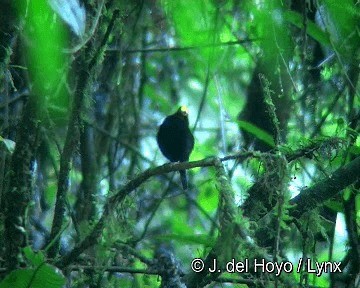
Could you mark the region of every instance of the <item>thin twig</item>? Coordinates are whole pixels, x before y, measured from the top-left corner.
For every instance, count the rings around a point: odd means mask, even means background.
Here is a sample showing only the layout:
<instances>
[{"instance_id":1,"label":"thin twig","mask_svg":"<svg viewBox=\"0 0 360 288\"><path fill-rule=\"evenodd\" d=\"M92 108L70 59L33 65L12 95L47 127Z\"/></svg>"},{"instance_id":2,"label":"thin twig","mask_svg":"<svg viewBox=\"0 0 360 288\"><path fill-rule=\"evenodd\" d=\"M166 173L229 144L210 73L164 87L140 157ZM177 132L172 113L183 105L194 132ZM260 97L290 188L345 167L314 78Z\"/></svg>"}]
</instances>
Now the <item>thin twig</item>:
<instances>
[{"instance_id":1,"label":"thin twig","mask_svg":"<svg viewBox=\"0 0 360 288\"><path fill-rule=\"evenodd\" d=\"M125 54L140 53L144 53L165 52L177 52L193 50L201 49L206 48L210 48L227 46L238 45L245 43L257 41L259 39L242 39L244 40L240 40L209 44L195 46L179 47L151 48L153 49L137 49L125 50L124 52ZM110 49L107 51L114 51L118 52L118 49Z\"/></svg>"}]
</instances>

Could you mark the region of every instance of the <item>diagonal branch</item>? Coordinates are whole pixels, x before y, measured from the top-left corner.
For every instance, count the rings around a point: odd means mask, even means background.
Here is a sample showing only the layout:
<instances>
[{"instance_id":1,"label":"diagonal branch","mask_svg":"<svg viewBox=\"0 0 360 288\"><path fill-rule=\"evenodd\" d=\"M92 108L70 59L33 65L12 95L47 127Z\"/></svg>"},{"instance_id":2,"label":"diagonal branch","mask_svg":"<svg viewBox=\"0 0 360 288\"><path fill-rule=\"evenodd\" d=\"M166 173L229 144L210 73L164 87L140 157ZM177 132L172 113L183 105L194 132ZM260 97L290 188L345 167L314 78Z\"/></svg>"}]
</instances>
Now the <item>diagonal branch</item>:
<instances>
[{"instance_id":1,"label":"diagonal branch","mask_svg":"<svg viewBox=\"0 0 360 288\"><path fill-rule=\"evenodd\" d=\"M57 265L61 267L69 265L74 260L83 252L88 248L94 245L98 242L107 219L115 207L124 200L126 196L150 178L154 176L163 174L175 171L193 168L198 167L206 167L214 165L214 158L208 158L203 160L190 162L172 163L165 164L157 167L148 169L130 181L114 195L108 199L104 207L103 213L100 219L95 226L91 233L81 242L75 246L73 250L58 261Z\"/></svg>"},{"instance_id":2,"label":"diagonal branch","mask_svg":"<svg viewBox=\"0 0 360 288\"><path fill-rule=\"evenodd\" d=\"M290 201L290 204L296 205L295 209L289 214L293 217L297 219L301 217L304 213L314 209L326 201L334 196L345 188L354 183L360 179L360 156L352 161L338 169L327 178L304 190L297 196Z\"/></svg>"},{"instance_id":3,"label":"diagonal branch","mask_svg":"<svg viewBox=\"0 0 360 288\"><path fill-rule=\"evenodd\" d=\"M98 242L108 218L115 207L124 200L126 196L145 182L152 177L170 172L198 167L206 167L215 166L218 158L212 157L197 161L174 163L169 163L153 168L148 169L130 181L124 186L106 202L103 213L92 231L83 241L76 245L72 251L60 259L56 264L60 267L64 267L70 264L84 251ZM359 179L358 171L360 170L360 156L358 158L334 172L333 176L305 190L298 196L292 200L292 204L297 204L296 209L291 216L298 217L303 213L312 209L319 205L346 187ZM249 152L244 152L224 157L219 159L221 162L237 158L243 160L252 157L258 158L267 153ZM315 202L309 202L309 198L315 199ZM324 193L331 190L331 193Z\"/></svg>"}]
</instances>

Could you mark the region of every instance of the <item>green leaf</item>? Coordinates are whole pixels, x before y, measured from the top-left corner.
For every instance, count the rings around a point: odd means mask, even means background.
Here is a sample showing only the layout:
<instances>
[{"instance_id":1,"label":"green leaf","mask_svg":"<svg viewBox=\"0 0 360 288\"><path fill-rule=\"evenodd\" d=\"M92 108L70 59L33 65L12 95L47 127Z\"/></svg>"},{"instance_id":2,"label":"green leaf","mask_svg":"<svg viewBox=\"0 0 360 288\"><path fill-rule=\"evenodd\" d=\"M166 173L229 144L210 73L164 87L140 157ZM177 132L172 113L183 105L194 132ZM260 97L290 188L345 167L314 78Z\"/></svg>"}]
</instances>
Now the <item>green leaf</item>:
<instances>
[{"instance_id":1,"label":"green leaf","mask_svg":"<svg viewBox=\"0 0 360 288\"><path fill-rule=\"evenodd\" d=\"M328 34L321 30L314 22L307 20L307 31L306 29L307 34L317 41L323 45L327 46L331 46L331 45ZM304 29L303 22L303 16L300 14L296 12L292 11L286 11L284 14L285 19L292 24L301 29Z\"/></svg>"},{"instance_id":2,"label":"green leaf","mask_svg":"<svg viewBox=\"0 0 360 288\"><path fill-rule=\"evenodd\" d=\"M257 138L261 140L272 147L275 147L275 143L273 138L269 133L262 129L248 122L244 121L238 121L239 127L248 132L252 134Z\"/></svg>"},{"instance_id":3,"label":"green leaf","mask_svg":"<svg viewBox=\"0 0 360 288\"><path fill-rule=\"evenodd\" d=\"M358 49L360 39L359 38L359 34L354 31L358 28L359 18L359 10L357 6L353 0L345 0L341 1L329 0L322 1L323 8L322 13L322 17L324 17L327 28L331 37L333 43L338 49L337 53L341 53L343 57L350 61L354 59L354 54Z\"/></svg>"},{"instance_id":4,"label":"green leaf","mask_svg":"<svg viewBox=\"0 0 360 288\"><path fill-rule=\"evenodd\" d=\"M62 48L67 47L68 34L64 25L59 21L55 21L54 14L50 6L49 1L39 0L41 1L14 1L14 7L17 7L20 15L26 10L26 22L23 29L24 37L32 40L32 45L28 45L24 51L27 61L27 65L29 76L35 80L31 82L34 93L43 107L55 107L62 112L60 114L57 110L49 109L48 116L56 123L61 119L66 118L69 112L70 99L68 93L64 85L60 85L63 81L63 75L67 75L68 63L69 56L62 52Z\"/></svg>"},{"instance_id":5,"label":"green leaf","mask_svg":"<svg viewBox=\"0 0 360 288\"><path fill-rule=\"evenodd\" d=\"M330 201L330 200L325 202L326 207L327 207L336 212L344 212L344 208L341 202L337 201Z\"/></svg>"},{"instance_id":6,"label":"green leaf","mask_svg":"<svg viewBox=\"0 0 360 288\"><path fill-rule=\"evenodd\" d=\"M348 201L351 196L352 192L352 189L348 188L346 188L343 193L343 199L346 201Z\"/></svg>"},{"instance_id":7,"label":"green leaf","mask_svg":"<svg viewBox=\"0 0 360 288\"><path fill-rule=\"evenodd\" d=\"M354 145L349 148L349 152L355 155L359 155L360 153L360 147L355 145Z\"/></svg>"},{"instance_id":8,"label":"green leaf","mask_svg":"<svg viewBox=\"0 0 360 288\"><path fill-rule=\"evenodd\" d=\"M37 252L33 251L31 247L29 246L28 246L23 249L25 256L34 266L38 266L45 262L45 257L41 250Z\"/></svg>"},{"instance_id":9,"label":"green leaf","mask_svg":"<svg viewBox=\"0 0 360 288\"><path fill-rule=\"evenodd\" d=\"M0 284L0 288L36 288L41 288L45 287L50 288L62 288L65 284L65 279L63 275L59 271L56 267L47 264L39 265L36 269L18 269L13 271L8 275L5 278Z\"/></svg>"}]
</instances>

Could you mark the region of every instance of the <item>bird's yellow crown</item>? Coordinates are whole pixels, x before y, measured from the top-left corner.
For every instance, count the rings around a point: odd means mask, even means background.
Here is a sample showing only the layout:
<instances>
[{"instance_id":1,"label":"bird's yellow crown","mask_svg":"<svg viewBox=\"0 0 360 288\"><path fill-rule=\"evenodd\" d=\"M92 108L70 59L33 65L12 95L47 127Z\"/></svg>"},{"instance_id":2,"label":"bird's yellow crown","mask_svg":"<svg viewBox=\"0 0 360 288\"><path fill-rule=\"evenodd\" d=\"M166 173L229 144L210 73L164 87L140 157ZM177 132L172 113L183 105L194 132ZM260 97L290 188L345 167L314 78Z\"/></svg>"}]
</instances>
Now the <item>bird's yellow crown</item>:
<instances>
[{"instance_id":1,"label":"bird's yellow crown","mask_svg":"<svg viewBox=\"0 0 360 288\"><path fill-rule=\"evenodd\" d=\"M187 106L184 105L179 108L181 109L179 109L182 114L187 115L189 114L189 111Z\"/></svg>"}]
</instances>

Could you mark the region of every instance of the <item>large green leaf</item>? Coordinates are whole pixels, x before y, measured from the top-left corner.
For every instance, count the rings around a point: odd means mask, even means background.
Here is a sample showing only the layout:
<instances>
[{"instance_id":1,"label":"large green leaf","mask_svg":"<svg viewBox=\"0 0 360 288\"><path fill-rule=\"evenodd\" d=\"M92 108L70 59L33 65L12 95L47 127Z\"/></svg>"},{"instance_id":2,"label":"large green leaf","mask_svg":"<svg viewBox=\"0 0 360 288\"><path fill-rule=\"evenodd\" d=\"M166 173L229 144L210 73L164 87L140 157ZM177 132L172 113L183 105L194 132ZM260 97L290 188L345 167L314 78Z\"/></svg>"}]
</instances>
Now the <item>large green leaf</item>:
<instances>
[{"instance_id":1,"label":"large green leaf","mask_svg":"<svg viewBox=\"0 0 360 288\"><path fill-rule=\"evenodd\" d=\"M0 288L45 288L58 288L62 287L65 283L65 279L63 275L59 271L57 268L48 264L43 264L34 269L18 269L11 272L0 284Z\"/></svg>"},{"instance_id":2,"label":"large green leaf","mask_svg":"<svg viewBox=\"0 0 360 288\"><path fill-rule=\"evenodd\" d=\"M63 52L63 48L67 46L68 39L68 35L64 25L58 20L56 21L55 15L50 6L49 1L43 0L37 0L35 1L15 1L20 15L26 14L26 19L23 33L24 39L31 39L31 44L28 44L24 50L26 57L27 67L32 86L31 90L43 107L49 108L48 115L52 120L61 121L67 118L70 99L65 85L61 85L64 81L68 68L68 55Z\"/></svg>"}]
</instances>

